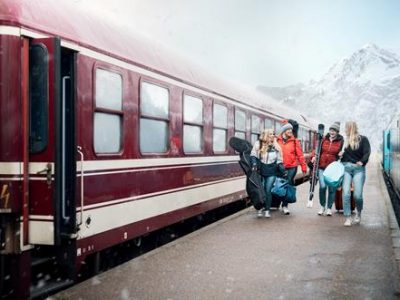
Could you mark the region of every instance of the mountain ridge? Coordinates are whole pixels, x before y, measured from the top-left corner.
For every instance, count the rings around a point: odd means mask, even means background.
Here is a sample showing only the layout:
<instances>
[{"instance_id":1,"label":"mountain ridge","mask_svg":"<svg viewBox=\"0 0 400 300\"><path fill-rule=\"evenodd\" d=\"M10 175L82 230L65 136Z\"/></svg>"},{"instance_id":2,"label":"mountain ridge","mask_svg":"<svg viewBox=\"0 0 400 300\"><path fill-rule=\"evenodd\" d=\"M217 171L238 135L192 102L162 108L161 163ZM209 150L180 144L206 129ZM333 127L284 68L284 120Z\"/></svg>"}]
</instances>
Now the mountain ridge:
<instances>
[{"instance_id":1,"label":"mountain ridge","mask_svg":"<svg viewBox=\"0 0 400 300\"><path fill-rule=\"evenodd\" d=\"M351 120L358 122L360 134L366 135L370 140L372 148L376 150L381 146L382 132L386 127L395 113L400 110L400 55L370 43L332 65L324 75L318 80L312 80L308 83L299 83L284 87L257 86L259 91L268 95L281 103L293 107L328 126L336 121L341 121L341 132L344 133L344 123Z\"/></svg>"}]
</instances>

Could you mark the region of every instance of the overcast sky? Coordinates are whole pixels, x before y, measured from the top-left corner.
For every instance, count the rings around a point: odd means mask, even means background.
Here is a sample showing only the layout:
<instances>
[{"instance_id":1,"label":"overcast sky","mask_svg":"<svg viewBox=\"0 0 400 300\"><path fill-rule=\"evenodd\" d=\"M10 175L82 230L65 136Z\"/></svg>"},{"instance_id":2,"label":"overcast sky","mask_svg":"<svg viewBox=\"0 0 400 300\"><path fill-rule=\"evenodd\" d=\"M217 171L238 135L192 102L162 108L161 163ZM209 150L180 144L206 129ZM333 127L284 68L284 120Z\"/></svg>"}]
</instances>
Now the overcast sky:
<instances>
[{"instance_id":1,"label":"overcast sky","mask_svg":"<svg viewBox=\"0 0 400 300\"><path fill-rule=\"evenodd\" d=\"M75 0L76 3L94 5L126 20L139 31L185 54L198 63L222 76L251 85L282 86L319 78L338 60L349 55L368 43L374 43L380 47L400 52L400 0L274 0L101 0Z\"/></svg>"}]
</instances>

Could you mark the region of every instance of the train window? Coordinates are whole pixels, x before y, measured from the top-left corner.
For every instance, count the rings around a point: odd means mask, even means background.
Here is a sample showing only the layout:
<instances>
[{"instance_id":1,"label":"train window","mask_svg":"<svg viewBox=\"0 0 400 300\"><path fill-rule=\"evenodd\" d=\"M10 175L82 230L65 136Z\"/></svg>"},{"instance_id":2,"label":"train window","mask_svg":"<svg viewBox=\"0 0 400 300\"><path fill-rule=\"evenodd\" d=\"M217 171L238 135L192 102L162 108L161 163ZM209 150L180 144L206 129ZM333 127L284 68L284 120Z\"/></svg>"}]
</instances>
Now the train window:
<instances>
[{"instance_id":1,"label":"train window","mask_svg":"<svg viewBox=\"0 0 400 300\"><path fill-rule=\"evenodd\" d=\"M281 132L280 133L282 125L281 122L277 121L275 121L275 131L276 135L279 135Z\"/></svg>"},{"instance_id":2,"label":"train window","mask_svg":"<svg viewBox=\"0 0 400 300\"><path fill-rule=\"evenodd\" d=\"M122 138L122 118L123 114L122 109L122 75L102 69L96 69L95 99L94 130L94 148L96 153L116 153L121 150Z\"/></svg>"},{"instance_id":3,"label":"train window","mask_svg":"<svg viewBox=\"0 0 400 300\"><path fill-rule=\"evenodd\" d=\"M122 79L121 75L116 73L100 69L96 69L96 107L99 107L116 110L122 110Z\"/></svg>"},{"instance_id":4,"label":"train window","mask_svg":"<svg viewBox=\"0 0 400 300\"><path fill-rule=\"evenodd\" d=\"M120 151L121 147L121 117L118 115L103 113L96 112L94 118L94 147L96 153L116 153Z\"/></svg>"},{"instance_id":5,"label":"train window","mask_svg":"<svg viewBox=\"0 0 400 300\"><path fill-rule=\"evenodd\" d=\"M264 122L264 128L267 129L272 129L270 128L274 129L274 124L273 120L272 120L268 118L266 118Z\"/></svg>"},{"instance_id":6,"label":"train window","mask_svg":"<svg viewBox=\"0 0 400 300\"><path fill-rule=\"evenodd\" d=\"M306 147L305 132L303 128L299 128L299 133L298 135L301 140L302 150L304 152L306 152Z\"/></svg>"},{"instance_id":7,"label":"train window","mask_svg":"<svg viewBox=\"0 0 400 300\"><path fill-rule=\"evenodd\" d=\"M256 116L257 115L252 115L251 118L251 142L253 145L258 138L260 134L261 121L260 117Z\"/></svg>"},{"instance_id":8,"label":"train window","mask_svg":"<svg viewBox=\"0 0 400 300\"><path fill-rule=\"evenodd\" d=\"M246 115L244 111L237 109L235 111L235 136L240 138L245 139L246 125Z\"/></svg>"},{"instance_id":9,"label":"train window","mask_svg":"<svg viewBox=\"0 0 400 300\"><path fill-rule=\"evenodd\" d=\"M140 123L140 151L143 153L163 153L168 151L169 145L169 93L168 89L157 85L146 82L141 82L140 99L140 110L141 114Z\"/></svg>"},{"instance_id":10,"label":"train window","mask_svg":"<svg viewBox=\"0 0 400 300\"><path fill-rule=\"evenodd\" d=\"M188 95L184 95L184 120L183 135L184 139L183 145L183 149L185 153L199 153L203 151L203 102L201 98L193 97Z\"/></svg>"},{"instance_id":11,"label":"train window","mask_svg":"<svg viewBox=\"0 0 400 300\"><path fill-rule=\"evenodd\" d=\"M216 152L225 152L227 148L227 132L228 124L227 111L228 113L227 107L219 104L214 104L213 111L213 126L214 124L213 133L213 151Z\"/></svg>"},{"instance_id":12,"label":"train window","mask_svg":"<svg viewBox=\"0 0 400 300\"><path fill-rule=\"evenodd\" d=\"M43 151L46 148L48 141L48 97L48 53L46 48L39 44L37 45L32 45L30 49L30 60L29 71L30 77L29 79L30 83L29 87L30 103L30 152L35 153Z\"/></svg>"}]
</instances>

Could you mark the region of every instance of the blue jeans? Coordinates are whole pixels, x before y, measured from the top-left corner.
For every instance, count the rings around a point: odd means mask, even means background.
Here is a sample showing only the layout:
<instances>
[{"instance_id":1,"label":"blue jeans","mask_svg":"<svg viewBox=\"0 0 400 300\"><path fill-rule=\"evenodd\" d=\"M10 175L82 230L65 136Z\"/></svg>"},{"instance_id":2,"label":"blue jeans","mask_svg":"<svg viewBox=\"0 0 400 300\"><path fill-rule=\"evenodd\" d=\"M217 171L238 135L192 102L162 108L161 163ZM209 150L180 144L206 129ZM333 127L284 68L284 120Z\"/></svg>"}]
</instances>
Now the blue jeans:
<instances>
[{"instance_id":1,"label":"blue jeans","mask_svg":"<svg viewBox=\"0 0 400 300\"><path fill-rule=\"evenodd\" d=\"M266 177L263 177L263 182L266 196L265 201L265 208L266 210L270 210L272 199L272 197L271 190L273 186L276 179L276 176L270 176Z\"/></svg>"},{"instance_id":2,"label":"blue jeans","mask_svg":"<svg viewBox=\"0 0 400 300\"><path fill-rule=\"evenodd\" d=\"M287 168L286 170L288 173L287 179L290 185L295 185L295 183L294 179L297 172L297 167L292 167L294 168ZM282 202L282 207L287 207L288 205L288 204L284 199Z\"/></svg>"},{"instance_id":3,"label":"blue jeans","mask_svg":"<svg viewBox=\"0 0 400 300\"><path fill-rule=\"evenodd\" d=\"M343 163L345 170L343 184L343 202L344 216L349 217L351 214L350 197L351 199L351 183L353 183L353 193L356 206L358 212L361 213L363 206L363 188L365 181L366 177L366 173L365 166L359 166L356 164L348 162Z\"/></svg>"},{"instance_id":4,"label":"blue jeans","mask_svg":"<svg viewBox=\"0 0 400 300\"><path fill-rule=\"evenodd\" d=\"M326 185L323 178L323 171L325 170L319 169L318 168L319 188L319 193L320 205L325 208L326 200L326 191L328 187L328 200L327 208L331 210L334 201L336 192L336 188L332 187Z\"/></svg>"}]
</instances>

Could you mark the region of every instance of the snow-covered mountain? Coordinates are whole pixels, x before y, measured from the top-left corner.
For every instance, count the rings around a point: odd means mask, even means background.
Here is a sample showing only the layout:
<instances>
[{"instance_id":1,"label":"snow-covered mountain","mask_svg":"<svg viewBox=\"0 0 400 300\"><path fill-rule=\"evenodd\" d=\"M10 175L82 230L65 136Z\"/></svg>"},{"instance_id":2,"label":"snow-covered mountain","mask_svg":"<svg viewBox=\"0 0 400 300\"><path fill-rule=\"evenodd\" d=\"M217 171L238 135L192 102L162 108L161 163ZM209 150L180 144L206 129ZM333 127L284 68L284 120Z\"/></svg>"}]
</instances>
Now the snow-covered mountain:
<instances>
[{"instance_id":1,"label":"snow-covered mountain","mask_svg":"<svg viewBox=\"0 0 400 300\"><path fill-rule=\"evenodd\" d=\"M344 133L344 122L352 119L358 123L360 133L368 137L374 149L380 148L382 137L382 131L388 124L395 113L400 111L400 55L381 48L373 44L368 44L348 57L343 59L332 66L326 74L318 81L312 81L307 84L300 84L279 88L259 86L259 90L288 105L297 109L328 126L335 121L340 121L342 133Z\"/></svg>"}]
</instances>

